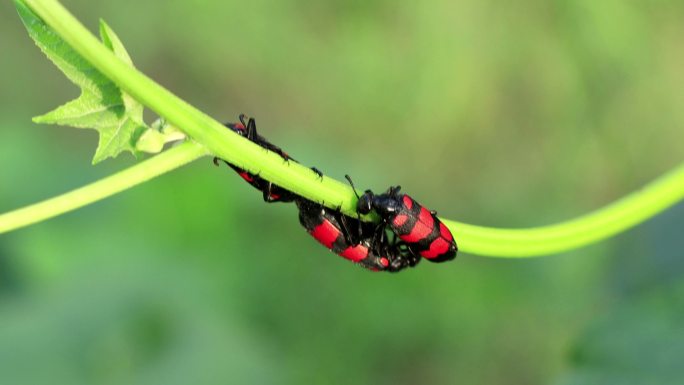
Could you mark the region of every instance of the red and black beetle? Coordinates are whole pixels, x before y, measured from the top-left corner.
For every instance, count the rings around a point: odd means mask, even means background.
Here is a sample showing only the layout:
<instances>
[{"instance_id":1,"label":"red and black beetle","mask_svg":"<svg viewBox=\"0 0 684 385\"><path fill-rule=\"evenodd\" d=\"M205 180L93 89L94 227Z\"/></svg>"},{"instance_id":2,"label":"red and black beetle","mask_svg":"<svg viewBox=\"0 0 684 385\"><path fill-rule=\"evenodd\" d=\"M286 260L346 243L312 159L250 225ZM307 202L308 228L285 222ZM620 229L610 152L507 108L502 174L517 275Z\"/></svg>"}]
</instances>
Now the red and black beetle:
<instances>
[{"instance_id":1,"label":"red and black beetle","mask_svg":"<svg viewBox=\"0 0 684 385\"><path fill-rule=\"evenodd\" d=\"M278 202L292 202L297 196L297 195L273 183L262 178L258 175L252 174L217 157L213 157L214 164L218 166L219 159L224 162L239 174L244 180L257 189L262 191L264 201L269 203ZM240 123L225 123L224 125L240 135L268 150L277 153L286 161L294 160L279 147L271 143L263 137L258 135L254 118L250 118L245 123L246 115L242 114L239 117ZM322 176L322 174L315 168L311 168L317 175Z\"/></svg>"},{"instance_id":2,"label":"red and black beetle","mask_svg":"<svg viewBox=\"0 0 684 385\"><path fill-rule=\"evenodd\" d=\"M395 272L416 265L422 257L437 262L453 259L456 253L456 245L448 229L438 220L433 212L429 212L409 197L399 193L399 187L391 187L386 194L374 195L369 189L360 197L357 209L360 214L365 214L375 209L384 220L381 224L366 223L343 214L338 210L333 210L299 196L256 175L248 172L216 156L213 163L217 165L220 159L237 172L244 180L263 193L263 199L267 202L288 202L295 201L298 207L300 224L319 242L337 254L370 270ZM269 151L275 152L286 161L294 160L279 147L274 145L257 133L255 120L251 118L245 123L246 116L242 114L239 118L241 123L225 123L226 127ZM319 176L323 175L318 169L311 168Z\"/></svg>"},{"instance_id":3,"label":"red and black beetle","mask_svg":"<svg viewBox=\"0 0 684 385\"><path fill-rule=\"evenodd\" d=\"M437 218L436 213L425 208L408 195L400 193L400 186L392 186L383 194L375 194L369 190L359 197L356 210L361 214L367 214L374 210L378 213L382 220L407 246L413 253L433 262L442 262L452 260L456 257L458 248L453 236L448 228ZM351 179L346 176L350 183Z\"/></svg>"},{"instance_id":4,"label":"red and black beetle","mask_svg":"<svg viewBox=\"0 0 684 385\"><path fill-rule=\"evenodd\" d=\"M394 240L389 240L384 233L384 228L379 228L376 224L362 222L357 219L347 216L336 210L329 209L321 205L303 198L299 198L295 201L298 207L300 222L310 235L330 250L339 255L370 270L396 272L406 267L413 266L419 262L419 258L415 258L407 249Z\"/></svg>"}]
</instances>

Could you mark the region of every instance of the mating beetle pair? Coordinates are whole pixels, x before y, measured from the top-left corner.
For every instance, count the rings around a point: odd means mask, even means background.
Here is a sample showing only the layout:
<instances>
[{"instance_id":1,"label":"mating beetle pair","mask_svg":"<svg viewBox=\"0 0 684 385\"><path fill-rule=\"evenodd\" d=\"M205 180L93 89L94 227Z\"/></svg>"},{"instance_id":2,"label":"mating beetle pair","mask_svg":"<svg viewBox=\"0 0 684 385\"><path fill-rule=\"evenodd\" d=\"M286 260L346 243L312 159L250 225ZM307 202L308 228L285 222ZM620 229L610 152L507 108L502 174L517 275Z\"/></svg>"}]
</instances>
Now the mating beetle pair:
<instances>
[{"instance_id":1,"label":"mating beetle pair","mask_svg":"<svg viewBox=\"0 0 684 385\"><path fill-rule=\"evenodd\" d=\"M299 220L302 225L315 239L335 253L373 271L387 271L394 272L416 265L422 257L436 263L455 259L457 248L452 234L436 216L435 212L427 210L407 195L401 194L399 186L391 187L386 193L375 195L369 190L359 197L357 208L358 214L366 214L374 210L379 214L382 220L377 224L363 222L358 219L343 214L338 210L330 209L295 194L223 160L247 182L262 192L264 201L271 203L295 201L299 211ZM257 133L255 121L252 117L245 123L245 115L240 115L240 123L227 123L226 126L235 132L266 149L277 153L286 161L294 160L280 148L274 145ZM323 176L316 168L311 168L317 175ZM218 165L219 158L214 158L214 163ZM346 176L352 186L351 178Z\"/></svg>"},{"instance_id":2,"label":"mating beetle pair","mask_svg":"<svg viewBox=\"0 0 684 385\"><path fill-rule=\"evenodd\" d=\"M303 227L319 242L337 254L368 269L377 271L384 270L397 271L409 265L397 250L375 233L376 229L372 224L362 222L357 219L344 215L337 210L332 210L293 193L227 162L222 160L242 177L247 182L262 192L264 201L271 203L278 202L290 202L295 201L299 210L299 220ZM286 161L294 160L280 148L274 145L257 133L255 122L253 118L246 119L245 115L240 115L240 123L225 123L226 126L235 132L262 147L275 152ZM218 166L220 158L214 157L214 164ZM311 168L316 174L322 175L317 169Z\"/></svg>"}]
</instances>

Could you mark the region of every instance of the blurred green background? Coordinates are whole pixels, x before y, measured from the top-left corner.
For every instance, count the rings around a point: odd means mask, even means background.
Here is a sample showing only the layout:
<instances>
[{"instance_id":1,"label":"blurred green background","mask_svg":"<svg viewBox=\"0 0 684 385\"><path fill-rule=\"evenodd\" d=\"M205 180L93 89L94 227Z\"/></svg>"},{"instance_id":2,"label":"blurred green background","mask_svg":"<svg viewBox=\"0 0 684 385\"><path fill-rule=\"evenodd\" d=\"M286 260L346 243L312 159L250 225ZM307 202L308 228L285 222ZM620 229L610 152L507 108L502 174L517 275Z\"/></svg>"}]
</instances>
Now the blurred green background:
<instances>
[{"instance_id":1,"label":"blurred green background","mask_svg":"<svg viewBox=\"0 0 684 385\"><path fill-rule=\"evenodd\" d=\"M395 275L365 272L322 248L299 227L294 205L264 205L260 195L227 168L216 169L207 158L112 198L40 224L0 236L0 384L536 384L684 384L684 236L684 205L678 206L635 229L605 242L561 255L525 260L492 259L461 254L455 262L438 266L423 262L418 268ZM445 217L479 225L523 227L555 223L592 210L638 188L684 160L684 1L423 1L138 1L97 2L65 0L64 4L93 31L102 16L122 38L138 68L191 103L220 120L234 120L241 111L256 116L261 132L301 161L339 179L349 172L359 186L382 190L394 182ZM29 40L9 0L0 4L0 211L6 211L67 191L136 163L131 155L90 166L96 143L96 132L33 124L29 119L75 97L78 92Z\"/></svg>"}]
</instances>

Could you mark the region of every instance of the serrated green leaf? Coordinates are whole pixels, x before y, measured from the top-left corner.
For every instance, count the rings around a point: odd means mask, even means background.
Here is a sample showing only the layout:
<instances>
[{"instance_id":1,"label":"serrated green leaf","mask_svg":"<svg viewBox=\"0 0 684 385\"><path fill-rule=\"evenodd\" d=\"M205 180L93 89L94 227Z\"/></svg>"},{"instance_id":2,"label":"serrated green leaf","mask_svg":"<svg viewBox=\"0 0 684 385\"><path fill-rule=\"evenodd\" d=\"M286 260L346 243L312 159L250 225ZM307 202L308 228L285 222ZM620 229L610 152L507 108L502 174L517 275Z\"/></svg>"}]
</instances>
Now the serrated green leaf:
<instances>
[{"instance_id":1,"label":"serrated green leaf","mask_svg":"<svg viewBox=\"0 0 684 385\"><path fill-rule=\"evenodd\" d=\"M67 125L79 128L91 128L99 131L99 143L93 159L93 165L109 157L115 157L124 151L137 152L136 143L139 137L148 129L143 120L143 106L121 90L118 86L102 74L76 52L55 33L21 1L15 1L19 15L35 43L58 68L75 84L81 89L81 96L43 115L35 117L33 120L38 123ZM100 31L103 42L110 49L123 61L131 65L133 64L117 35L101 20Z\"/></svg>"},{"instance_id":2,"label":"serrated green leaf","mask_svg":"<svg viewBox=\"0 0 684 385\"><path fill-rule=\"evenodd\" d=\"M131 58L118 37L111 28L107 25L105 21L101 19L100 22L100 33L103 44L113 51L116 56L126 63L133 67L133 63ZM142 122L143 120L143 105L139 103L129 95L122 91L121 93L125 108L129 115Z\"/></svg>"}]
</instances>

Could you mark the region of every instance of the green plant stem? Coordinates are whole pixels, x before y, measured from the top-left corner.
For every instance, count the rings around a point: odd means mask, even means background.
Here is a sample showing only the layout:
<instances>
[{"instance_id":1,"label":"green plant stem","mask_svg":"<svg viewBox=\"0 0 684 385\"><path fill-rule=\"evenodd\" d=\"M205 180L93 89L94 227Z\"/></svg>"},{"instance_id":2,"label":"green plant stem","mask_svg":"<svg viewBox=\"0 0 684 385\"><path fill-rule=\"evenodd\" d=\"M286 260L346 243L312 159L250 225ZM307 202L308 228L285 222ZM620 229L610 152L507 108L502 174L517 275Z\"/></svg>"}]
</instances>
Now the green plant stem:
<instances>
[{"instance_id":1,"label":"green plant stem","mask_svg":"<svg viewBox=\"0 0 684 385\"><path fill-rule=\"evenodd\" d=\"M179 98L134 68L121 61L108 49L56 0L25 0L25 3L74 49L102 73L113 81L139 102L151 109L213 153L239 167L273 182L309 199L323 203L329 207L340 207L346 214L353 215L355 198L351 189L347 184L325 177L321 180L309 169L294 162L285 163L281 157L254 144L227 129L220 123Z\"/></svg>"},{"instance_id":2,"label":"green plant stem","mask_svg":"<svg viewBox=\"0 0 684 385\"><path fill-rule=\"evenodd\" d=\"M326 177L321 181L308 169L296 163L285 163L277 155L270 153L230 132L217 122L175 96L141 73L120 61L93 36L65 9L56 0L26 0L27 4L78 52L133 97L159 114L215 154L238 166L310 199L323 203L330 207L340 207L345 214L354 215L355 198L350 188L345 184ZM505 257L528 257L552 254L577 248L609 237L644 221L678 202L684 198L684 164L643 188L597 211L575 219L554 225L524 229L500 229L477 226L448 220L443 221L454 234L461 251L474 255ZM173 168L170 159L166 170L153 160L164 157L167 152L113 176L112 179L135 168L141 173L139 183L147 179L146 174L158 175ZM78 195L71 198L83 201L71 207L79 207L110 195L127 187L114 185L108 187L100 185L96 190L100 196ZM0 233L7 217L36 206L41 206L44 219L68 210L55 210L51 215L45 215L51 206L48 201L0 216ZM100 181L75 191L93 188Z\"/></svg>"},{"instance_id":3,"label":"green plant stem","mask_svg":"<svg viewBox=\"0 0 684 385\"><path fill-rule=\"evenodd\" d=\"M203 156L207 155L206 149L197 143L191 142L186 142L169 149L158 155L112 175L85 186L35 204L0 215L0 233L6 232L30 225L84 206L120 192L184 165Z\"/></svg>"},{"instance_id":4,"label":"green plant stem","mask_svg":"<svg viewBox=\"0 0 684 385\"><path fill-rule=\"evenodd\" d=\"M684 163L644 187L598 210L574 219L553 225L522 229L506 229L482 227L448 220L443 221L453 231L461 249L473 254L502 257L526 257L547 255L574 249L605 239L630 228L654 216L684 199Z\"/></svg>"}]
</instances>

